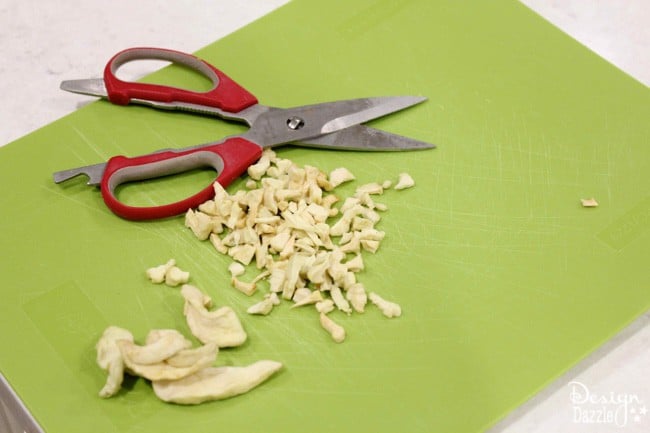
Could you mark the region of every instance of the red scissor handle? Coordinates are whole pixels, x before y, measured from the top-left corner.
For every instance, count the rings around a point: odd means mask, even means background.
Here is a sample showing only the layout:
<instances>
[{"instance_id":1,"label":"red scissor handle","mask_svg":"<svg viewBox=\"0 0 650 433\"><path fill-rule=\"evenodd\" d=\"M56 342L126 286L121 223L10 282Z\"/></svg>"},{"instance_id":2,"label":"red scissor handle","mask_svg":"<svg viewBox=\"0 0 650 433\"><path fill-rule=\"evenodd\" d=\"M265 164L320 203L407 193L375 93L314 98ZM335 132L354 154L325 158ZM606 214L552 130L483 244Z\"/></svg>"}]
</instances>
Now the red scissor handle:
<instances>
[{"instance_id":1,"label":"red scissor handle","mask_svg":"<svg viewBox=\"0 0 650 433\"><path fill-rule=\"evenodd\" d=\"M124 50L118 53L110 59L104 70L104 81L109 99L113 104L126 105L133 99L139 99L166 103L181 102L218 108L227 112L236 113L258 102L255 96L250 93L218 69L199 58L189 54L167 49L138 47ZM136 60L162 60L184 65L197 71L212 81L213 88L205 92L196 92L169 86L123 81L116 77L117 70L126 63Z\"/></svg>"},{"instance_id":2,"label":"red scissor handle","mask_svg":"<svg viewBox=\"0 0 650 433\"><path fill-rule=\"evenodd\" d=\"M222 142L182 151L165 151L132 158L117 155L107 162L101 184L101 192L106 205L116 214L129 220L143 220L164 218L181 214L215 196L212 183L196 194L181 201L154 207L143 207L127 205L119 201L115 195L116 187L124 183L155 178L180 173L196 168L210 166L216 169L218 173L217 180L224 188L246 171L248 167L259 159L262 153L262 147L241 137L231 137Z\"/></svg>"}]
</instances>

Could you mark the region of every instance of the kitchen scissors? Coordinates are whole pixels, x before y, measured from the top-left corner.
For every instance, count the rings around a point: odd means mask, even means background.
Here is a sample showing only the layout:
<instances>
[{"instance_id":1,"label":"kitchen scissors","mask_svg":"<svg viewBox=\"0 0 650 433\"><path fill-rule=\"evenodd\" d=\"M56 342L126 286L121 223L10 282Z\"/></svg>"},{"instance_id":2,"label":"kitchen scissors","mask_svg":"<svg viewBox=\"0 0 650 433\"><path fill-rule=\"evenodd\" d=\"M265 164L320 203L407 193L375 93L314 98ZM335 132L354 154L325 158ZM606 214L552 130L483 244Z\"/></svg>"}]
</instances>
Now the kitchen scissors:
<instances>
[{"instance_id":1,"label":"kitchen scissors","mask_svg":"<svg viewBox=\"0 0 650 433\"><path fill-rule=\"evenodd\" d=\"M83 174L88 177L87 185L99 185L103 199L110 210L121 217L132 220L142 220L162 218L178 215L212 198L215 194L212 184L188 198L172 203L150 207L132 206L119 201L115 193L117 187L125 183L171 175L202 167L213 167L217 172L217 181L225 187L242 174L259 159L264 148L296 142L304 146L357 150L408 150L432 148L432 144L367 127L362 123L423 102L427 98L416 96L373 97L330 102L291 108L279 108L262 105L254 96L218 69L201 59L192 55L168 49L137 47L119 52L109 60L104 70L103 79L68 80L60 83L63 90L104 98L117 105L142 104L157 108L201 113L246 123L250 127L246 132L217 141L179 149L167 149L136 157L114 156L105 162L57 172L53 175L55 184ZM205 92L196 92L163 85L124 81L116 77L117 69L130 61L151 59L168 61L188 67L202 74L212 82L212 88Z\"/></svg>"}]
</instances>

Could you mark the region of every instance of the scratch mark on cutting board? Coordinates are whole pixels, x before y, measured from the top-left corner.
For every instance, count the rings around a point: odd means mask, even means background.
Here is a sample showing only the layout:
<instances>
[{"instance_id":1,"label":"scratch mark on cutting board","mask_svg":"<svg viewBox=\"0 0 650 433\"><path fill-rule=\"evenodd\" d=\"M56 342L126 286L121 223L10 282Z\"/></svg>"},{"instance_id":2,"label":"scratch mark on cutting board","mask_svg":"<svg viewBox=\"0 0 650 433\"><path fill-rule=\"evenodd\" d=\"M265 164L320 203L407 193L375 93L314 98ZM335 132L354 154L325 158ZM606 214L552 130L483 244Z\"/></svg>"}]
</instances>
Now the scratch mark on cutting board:
<instances>
[{"instance_id":1,"label":"scratch mark on cutting board","mask_svg":"<svg viewBox=\"0 0 650 433\"><path fill-rule=\"evenodd\" d=\"M41 188L57 195L68 201L72 202L92 211L98 213L106 213L106 210L95 205L89 204L87 200L80 200L73 196L64 193L58 190L48 187L42 186Z\"/></svg>"},{"instance_id":2,"label":"scratch mark on cutting board","mask_svg":"<svg viewBox=\"0 0 650 433\"><path fill-rule=\"evenodd\" d=\"M156 148L170 147L172 148L179 147L179 143L172 139L167 135L161 134L159 130L155 128L148 122L143 122L145 126L153 135L159 139L160 144L156 143Z\"/></svg>"},{"instance_id":3,"label":"scratch mark on cutting board","mask_svg":"<svg viewBox=\"0 0 650 433\"><path fill-rule=\"evenodd\" d=\"M372 391L352 391L346 387L346 389L338 391L336 390L326 390L319 387L318 389L307 389L304 387L286 387L282 390L298 394L321 395L339 395L344 397L353 395L356 396L374 396L391 395L392 391L388 390L381 392L383 391L370 392ZM320 371L322 372L322 368Z\"/></svg>"},{"instance_id":4,"label":"scratch mark on cutting board","mask_svg":"<svg viewBox=\"0 0 650 433\"><path fill-rule=\"evenodd\" d=\"M612 193L611 178L613 170L612 158L611 147L611 140L607 139L606 142L605 156L606 158L606 173L605 175L607 179L606 183L607 197L609 203L612 203ZM609 116L608 111L605 111L605 130L609 132Z\"/></svg>"},{"instance_id":5,"label":"scratch mark on cutting board","mask_svg":"<svg viewBox=\"0 0 650 433\"><path fill-rule=\"evenodd\" d=\"M81 130L74 126L72 128L73 130L92 151L96 154L101 157L100 158L104 160L108 159L108 156L104 154L97 145L84 134ZM78 157L80 155L75 155Z\"/></svg>"}]
</instances>

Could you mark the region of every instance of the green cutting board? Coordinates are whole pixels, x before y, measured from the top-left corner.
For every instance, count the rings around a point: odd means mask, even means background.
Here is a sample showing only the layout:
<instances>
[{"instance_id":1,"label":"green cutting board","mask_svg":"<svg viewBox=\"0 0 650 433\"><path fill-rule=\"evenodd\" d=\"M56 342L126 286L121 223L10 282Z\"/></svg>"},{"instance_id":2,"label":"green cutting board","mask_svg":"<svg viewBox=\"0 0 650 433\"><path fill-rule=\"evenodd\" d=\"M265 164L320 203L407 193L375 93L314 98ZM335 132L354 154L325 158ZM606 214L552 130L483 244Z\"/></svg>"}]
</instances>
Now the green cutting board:
<instances>
[{"instance_id":1,"label":"green cutting board","mask_svg":"<svg viewBox=\"0 0 650 433\"><path fill-rule=\"evenodd\" d=\"M284 305L268 317L247 316L244 310L262 295L247 298L229 286L227 259L193 237L179 218L150 222L127 222L107 211L96 188L87 187L82 179L55 186L50 175L55 171L103 161L115 154L137 155L161 148L188 146L244 131L242 126L199 116L97 102L0 149L1 216L0 369L47 432L326 432L477 432L488 428L650 308L648 277L648 233L650 158L650 92L519 4L507 0L489 2L301 0L292 3L198 52L270 105L287 106L364 96L414 94L430 97L427 103L372 123L375 127L438 144L435 150L406 153L370 153L280 148L281 156L328 171L341 165L350 169L361 183L396 178L400 171L410 172L418 186L401 192L388 191L378 199L389 207L378 227L388 233L378 254L366 256L366 270L358 277L368 288L402 304L403 316L389 321L372 307L363 315L333 314L349 333L344 344L333 344L311 310L290 310ZM141 342L149 328L176 328L187 333L179 290L147 283L143 270L172 258L192 274L192 282L210 294L218 305L230 305L239 313L250 338L244 346L220 353L219 364L241 365L264 358L282 361L285 369L248 395L189 408L158 402L146 380L127 379L124 391L105 401L97 396L105 375L95 364L94 344L107 324L129 328ZM202 171L173 179L126 187L120 194L132 203L158 203L178 198L209 182L211 173ZM201 81L172 66L155 75L157 81L202 86ZM580 199L594 196L601 206L583 209Z\"/></svg>"}]
</instances>

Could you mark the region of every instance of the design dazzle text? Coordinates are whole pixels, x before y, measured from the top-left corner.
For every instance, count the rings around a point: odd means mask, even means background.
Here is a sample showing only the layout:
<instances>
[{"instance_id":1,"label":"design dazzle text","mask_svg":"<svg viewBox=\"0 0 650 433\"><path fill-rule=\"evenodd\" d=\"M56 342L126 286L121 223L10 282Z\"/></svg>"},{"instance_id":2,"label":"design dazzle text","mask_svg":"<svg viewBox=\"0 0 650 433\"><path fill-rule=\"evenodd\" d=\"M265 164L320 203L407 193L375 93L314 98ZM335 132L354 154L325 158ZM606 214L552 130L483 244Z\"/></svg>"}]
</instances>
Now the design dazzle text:
<instances>
[{"instance_id":1,"label":"design dazzle text","mask_svg":"<svg viewBox=\"0 0 650 433\"><path fill-rule=\"evenodd\" d=\"M618 427L624 427L631 423L640 423L646 415L648 410L643 401L637 394L627 393L619 393L611 392L600 394L593 392L584 384L578 381L573 381L568 384L569 388L569 397L572 404L572 414L574 423L586 424L606 424Z\"/></svg>"}]
</instances>

